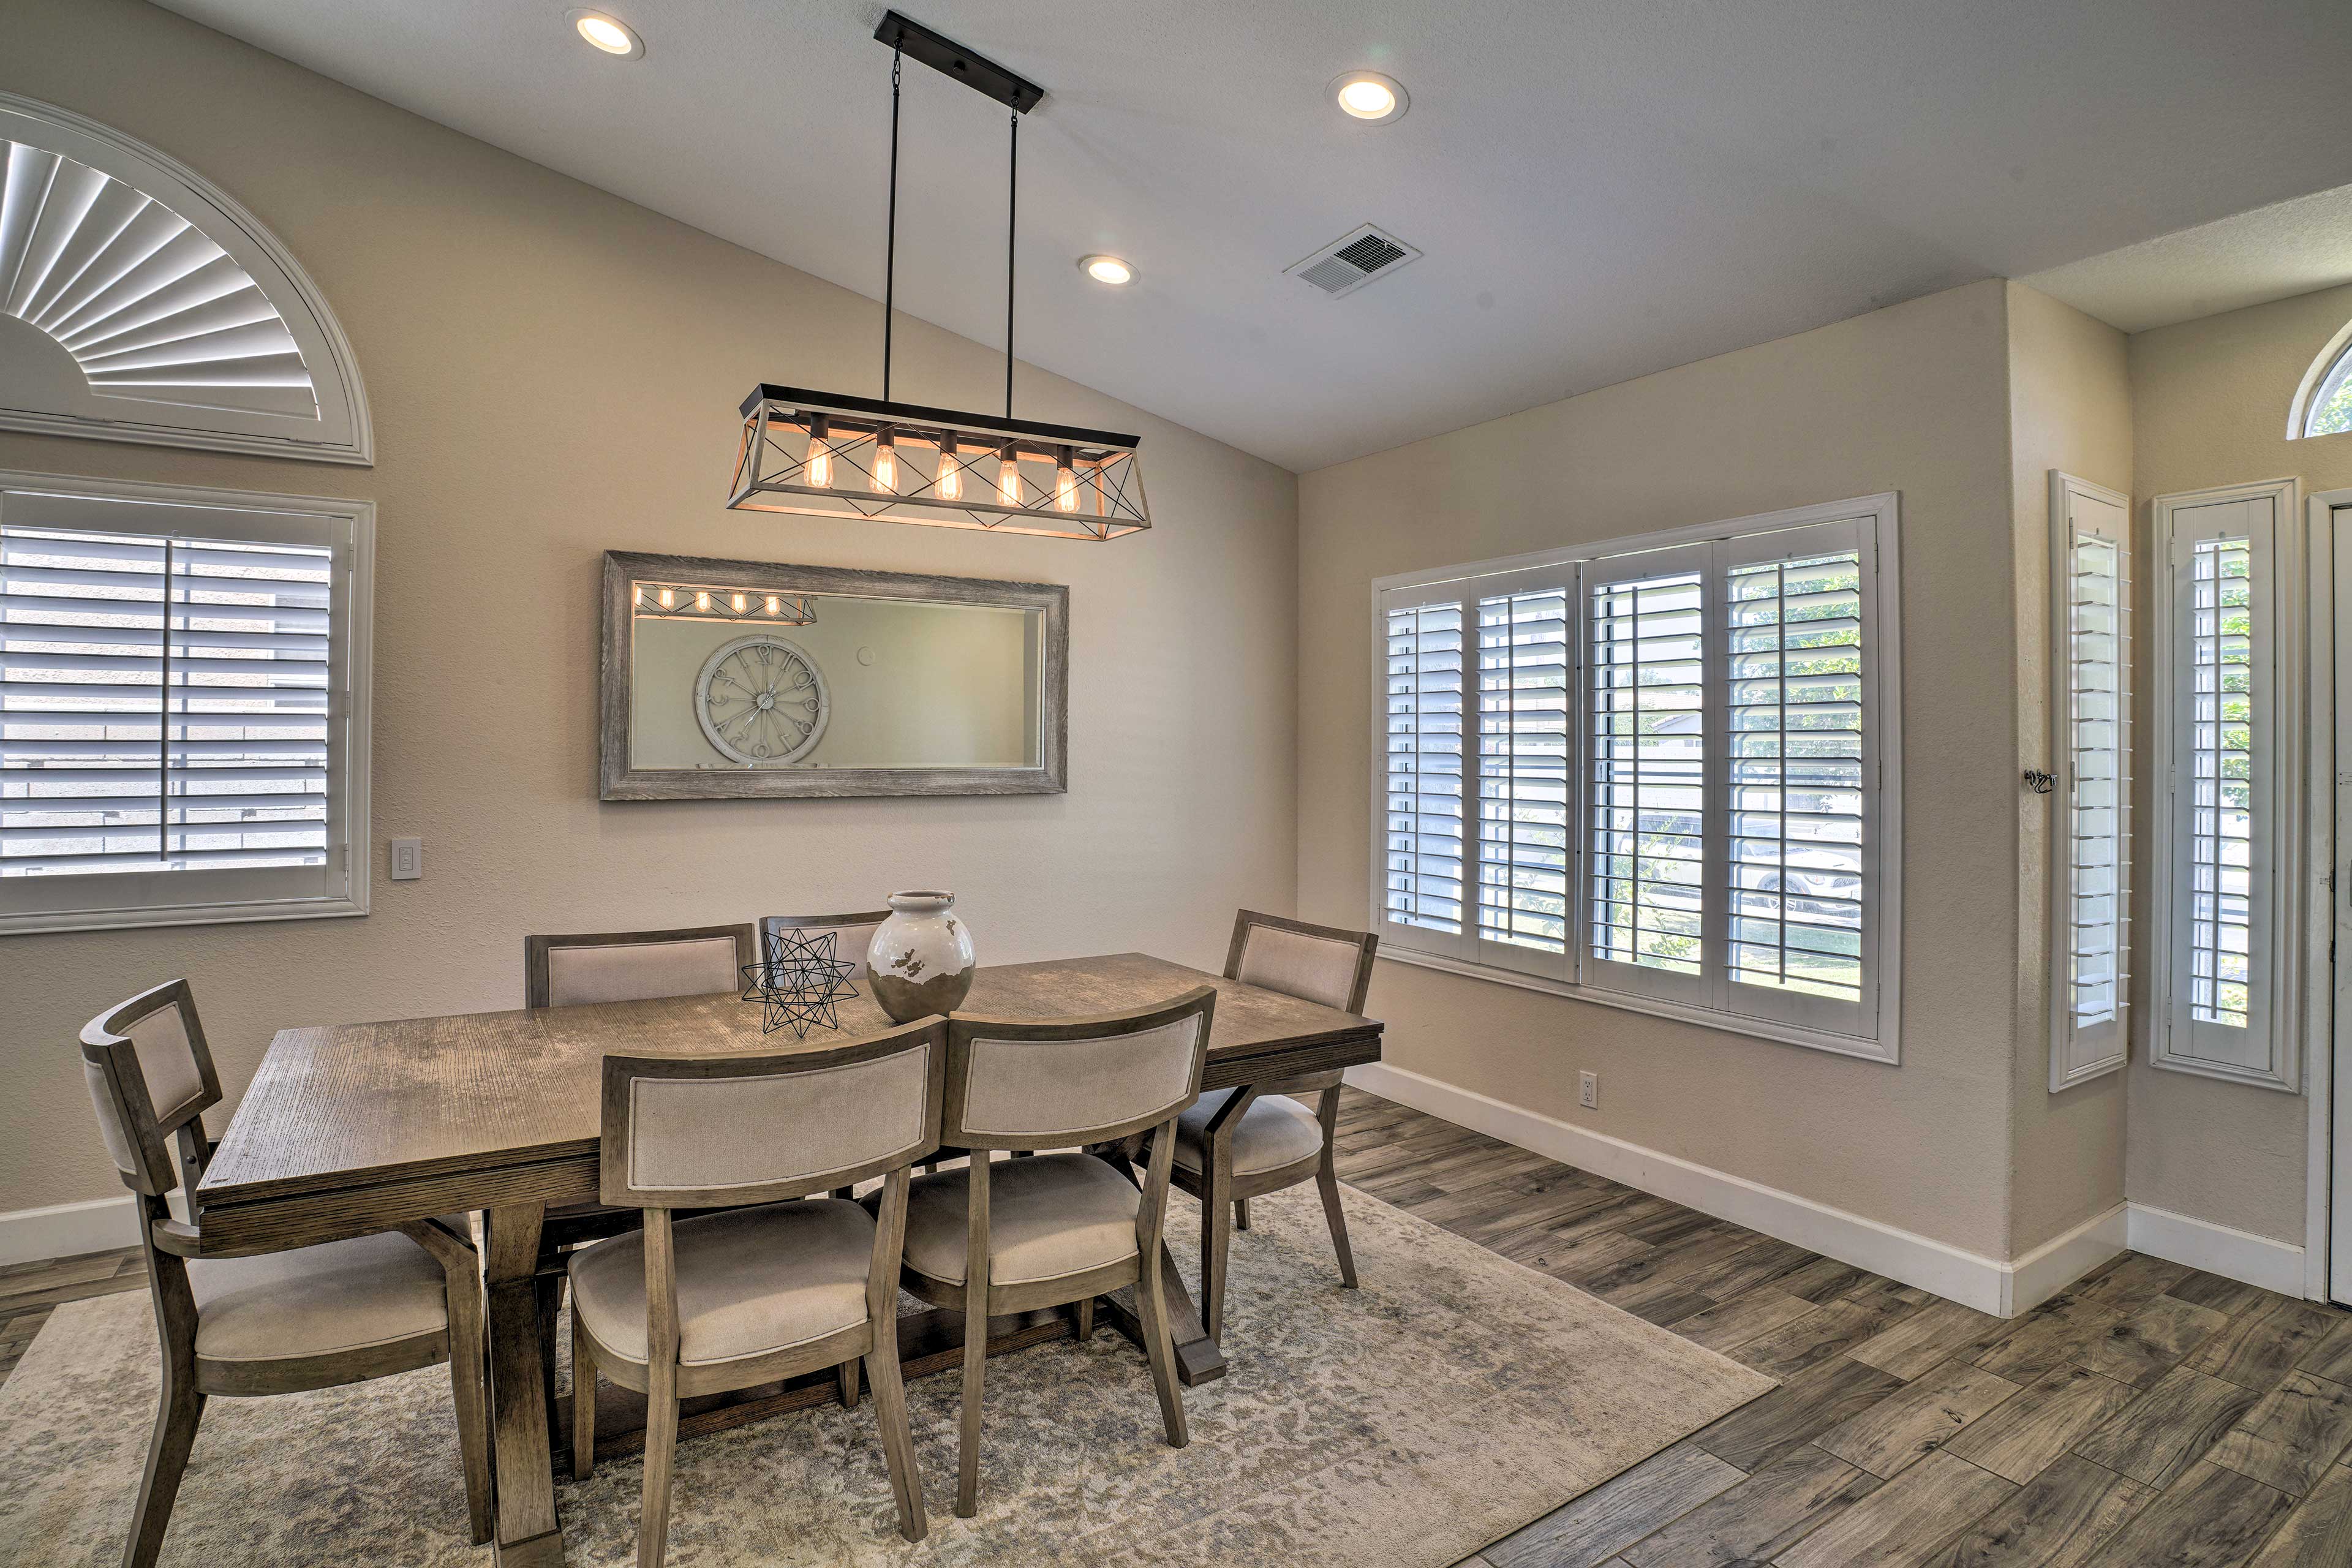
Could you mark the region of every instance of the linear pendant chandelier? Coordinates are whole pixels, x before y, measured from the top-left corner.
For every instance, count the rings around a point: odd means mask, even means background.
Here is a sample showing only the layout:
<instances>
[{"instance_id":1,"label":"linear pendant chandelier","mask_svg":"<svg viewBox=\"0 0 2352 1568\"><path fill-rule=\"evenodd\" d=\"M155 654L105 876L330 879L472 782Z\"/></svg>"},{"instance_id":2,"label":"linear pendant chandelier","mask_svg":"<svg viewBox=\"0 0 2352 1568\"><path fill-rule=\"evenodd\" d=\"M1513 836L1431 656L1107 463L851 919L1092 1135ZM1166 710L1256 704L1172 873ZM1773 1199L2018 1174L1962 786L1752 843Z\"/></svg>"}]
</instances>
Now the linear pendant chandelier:
<instances>
[{"instance_id":1,"label":"linear pendant chandelier","mask_svg":"<svg viewBox=\"0 0 2352 1568\"><path fill-rule=\"evenodd\" d=\"M1016 194L1019 118L1043 100L1043 89L891 10L874 36L893 47L890 179L881 399L761 384L741 403L742 432L728 506L732 509L883 521L1096 541L1121 537L1150 527L1133 436L1013 418L1013 197ZM1006 395L1003 417L890 401L900 64L908 56L951 77L1012 110L1008 205Z\"/></svg>"}]
</instances>

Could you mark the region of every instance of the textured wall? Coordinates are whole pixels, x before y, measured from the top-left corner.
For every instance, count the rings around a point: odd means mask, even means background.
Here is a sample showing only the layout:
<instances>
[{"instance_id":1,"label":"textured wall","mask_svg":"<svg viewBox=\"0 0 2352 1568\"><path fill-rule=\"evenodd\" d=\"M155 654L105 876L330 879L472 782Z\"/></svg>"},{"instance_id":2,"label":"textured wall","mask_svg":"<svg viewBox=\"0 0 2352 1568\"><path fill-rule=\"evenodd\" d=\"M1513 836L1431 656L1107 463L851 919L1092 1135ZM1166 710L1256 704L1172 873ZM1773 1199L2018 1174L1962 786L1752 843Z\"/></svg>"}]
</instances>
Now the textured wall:
<instances>
[{"instance_id":1,"label":"textured wall","mask_svg":"<svg viewBox=\"0 0 2352 1568\"><path fill-rule=\"evenodd\" d=\"M0 467L364 497L379 503L374 683L374 912L368 919L0 939L0 1211L120 1194L92 1127L72 1045L80 1023L116 998L178 973L192 977L233 1096L279 1026L519 1005L524 932L708 922L787 909L868 908L894 887L954 888L987 961L1135 948L1213 967L1238 904L1286 910L1294 900L1295 479L1286 471L1038 371L1023 374L1022 410L1031 417L1140 432L1158 527L1107 546L725 511L739 399L760 378L870 394L878 379L879 306L390 107L170 15L123 0L38 0L9 7L0 86L110 122L205 172L268 223L320 286L353 341L373 407L378 466L361 469L0 434ZM1063 583L1071 585L1071 791L1062 797L600 805L595 798L597 597L607 547ZM1003 384L995 351L902 320L897 387L928 404L990 407ZM384 881L383 840L422 835L426 879Z\"/></svg>"},{"instance_id":2,"label":"textured wall","mask_svg":"<svg viewBox=\"0 0 2352 1568\"><path fill-rule=\"evenodd\" d=\"M1371 712L1369 583L1386 574L1894 489L1902 496L1906 816L1903 1063L1894 1068L1392 963L1379 964L1370 1005L1389 1020L1392 1063L1533 1110L1994 1257L2007 1257L2010 1102L2017 931L2015 685L2011 648L2011 492L2003 283L1972 285L1306 475L1300 481L1299 895L1304 918L1355 925L1368 919ZM1601 1074L1601 1110L1577 1108L1577 1070Z\"/></svg>"},{"instance_id":3,"label":"textured wall","mask_svg":"<svg viewBox=\"0 0 2352 1568\"><path fill-rule=\"evenodd\" d=\"M2131 404L2125 334L2035 290L2012 283L2008 289L2017 625L2018 742L2021 767L2049 768L2053 743L2051 668L2049 473L2054 468L2127 494L2132 481ZM2056 798L2019 790L2018 934L2012 1150L2013 1183L2011 1255L2016 1257L2125 1201L2126 1079L2114 1072L2054 1095L2048 1090L2051 965L2050 858L2058 822Z\"/></svg>"},{"instance_id":4,"label":"textured wall","mask_svg":"<svg viewBox=\"0 0 2352 1568\"><path fill-rule=\"evenodd\" d=\"M2290 441L2285 438L2289 405L2309 364L2352 314L2352 286L2322 291L2137 334L2129 341L2136 446L2134 494L2142 537L2141 580L2154 581L2147 558L2149 500L2158 495L2285 477L2299 478L2302 494L2352 486L2352 434ZM2156 1069L2146 1065L2145 1034L2140 1032L2129 1082L2128 1184L2132 1201L2300 1245L2305 1241L2308 1108L2305 1097ZM2142 757L2142 781L2157 778L2155 760ZM2305 532L2298 514L2293 537Z\"/></svg>"}]
</instances>

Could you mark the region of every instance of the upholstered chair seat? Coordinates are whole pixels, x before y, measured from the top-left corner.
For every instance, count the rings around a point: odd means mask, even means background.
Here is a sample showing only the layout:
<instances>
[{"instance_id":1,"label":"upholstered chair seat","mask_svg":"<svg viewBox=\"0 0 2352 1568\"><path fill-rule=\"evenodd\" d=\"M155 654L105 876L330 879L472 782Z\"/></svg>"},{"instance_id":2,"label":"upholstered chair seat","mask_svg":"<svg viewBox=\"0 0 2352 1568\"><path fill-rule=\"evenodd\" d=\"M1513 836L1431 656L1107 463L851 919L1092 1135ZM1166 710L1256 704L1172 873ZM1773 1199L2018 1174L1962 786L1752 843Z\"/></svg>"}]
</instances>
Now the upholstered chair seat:
<instances>
[{"instance_id":1,"label":"upholstered chair seat","mask_svg":"<svg viewBox=\"0 0 2352 1568\"><path fill-rule=\"evenodd\" d=\"M194 1350L205 1360L228 1362L285 1361L362 1350L443 1330L447 1325L447 1279L444 1265L405 1234L386 1233L254 1257L189 1259L186 1269L197 1312ZM441 1222L463 1226L463 1216Z\"/></svg>"},{"instance_id":2,"label":"upholstered chair seat","mask_svg":"<svg viewBox=\"0 0 2352 1568\"><path fill-rule=\"evenodd\" d=\"M1062 1153L999 1163L991 1169L989 1209L991 1285L1002 1287L1062 1279L1137 1258L1137 1218L1143 1200L1139 1189L1102 1160L1085 1153ZM961 1286L967 1273L969 1183L967 1168L955 1168L922 1177L912 1185L906 1243L906 1266L932 1279Z\"/></svg>"},{"instance_id":3,"label":"upholstered chair seat","mask_svg":"<svg viewBox=\"0 0 2352 1568\"><path fill-rule=\"evenodd\" d=\"M1233 1142L1233 1171L1242 1176L1260 1174L1318 1157L1324 1145L1323 1129L1316 1115L1287 1096L1272 1095L1251 1100L1236 1124L1229 1124L1227 1131ZM1194 1173L1205 1170L1210 1163L1207 1131L1210 1121L1236 1091L1227 1089L1206 1092L1179 1118L1174 1160L1179 1168Z\"/></svg>"},{"instance_id":4,"label":"upholstered chair seat","mask_svg":"<svg viewBox=\"0 0 2352 1568\"><path fill-rule=\"evenodd\" d=\"M866 1293L876 1232L874 1218L857 1204L825 1198L719 1213L676 1222L674 1226L680 1365L713 1365L787 1349L858 1326L867 1320ZM590 1247L569 1257L573 1311L604 1353L641 1366L648 1360L645 1237L639 1231Z\"/></svg>"}]
</instances>

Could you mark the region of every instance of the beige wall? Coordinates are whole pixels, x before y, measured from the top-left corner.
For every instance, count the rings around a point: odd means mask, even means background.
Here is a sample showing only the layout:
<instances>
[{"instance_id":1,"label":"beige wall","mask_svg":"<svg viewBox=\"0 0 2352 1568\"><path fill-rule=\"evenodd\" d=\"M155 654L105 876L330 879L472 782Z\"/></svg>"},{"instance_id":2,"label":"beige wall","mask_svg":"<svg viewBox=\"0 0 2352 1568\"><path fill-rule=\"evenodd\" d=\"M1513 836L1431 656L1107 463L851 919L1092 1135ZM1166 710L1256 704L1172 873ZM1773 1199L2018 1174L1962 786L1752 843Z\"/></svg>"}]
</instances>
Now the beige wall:
<instances>
[{"instance_id":1,"label":"beige wall","mask_svg":"<svg viewBox=\"0 0 2352 1568\"><path fill-rule=\"evenodd\" d=\"M798 626L639 616L633 626L631 764L638 768L735 770L743 766L712 745L697 713L697 694L702 669L719 648L747 635L772 636L802 649L824 683L828 719L814 748L794 766L812 768L1018 767L1035 765L1041 613L1024 609L832 595L815 599L816 622Z\"/></svg>"},{"instance_id":2,"label":"beige wall","mask_svg":"<svg viewBox=\"0 0 2352 1568\"><path fill-rule=\"evenodd\" d=\"M2013 282L2008 286L2010 411L2016 598L2017 739L2021 765L2048 770L2052 764L2049 473L2054 468L2127 494L2132 483L2133 438L2126 340L2121 332L2048 297ZM2049 1091L2050 854L2057 824L2055 798L2012 788L2018 813L2017 1010L2014 1024L2011 1253L2016 1256L2113 1207L2125 1199L2126 1079L2115 1072L2054 1095Z\"/></svg>"},{"instance_id":3,"label":"beige wall","mask_svg":"<svg viewBox=\"0 0 2352 1568\"><path fill-rule=\"evenodd\" d=\"M952 887L988 961L1131 948L1215 966L1237 905L1288 910L1294 896L1295 479L1272 466L1034 369L1021 378L1029 417L1140 431L1158 526L1106 546L722 510L742 394L761 378L869 393L877 381L879 307L167 15L124 0L41 0L9 7L0 85L117 125L205 173L269 224L321 287L354 342L373 410L378 466L362 469L0 434L0 467L372 498L379 504L374 680L374 912L368 919L0 939L0 1210L117 1194L74 1064L73 1032L111 1000L178 973L191 976L233 1094L278 1026L519 1005L521 936L530 931L635 928L752 917L779 909L867 908L895 887ZM607 547L1061 583L1071 585L1071 790L1052 797L600 805L595 797L597 597ZM902 320L896 384L928 404L987 407L1002 387L995 352ZM384 881L382 842L394 833L425 837L425 879Z\"/></svg>"},{"instance_id":4,"label":"beige wall","mask_svg":"<svg viewBox=\"0 0 2352 1568\"><path fill-rule=\"evenodd\" d=\"M2352 287L2331 289L2137 334L2129 342L2136 446L2134 492L2138 525L2147 530L2151 498L2163 494L2288 476L2301 480L2302 494L2352 486L2352 435L2289 441L2284 437L2290 402L2309 364L2352 315ZM2155 1069L2146 1065L2144 1034L2129 1075L2128 1182L2132 1201L2290 1242L2305 1244L2308 1106L2305 1097ZM2142 583L2156 582L2144 542L2139 565ZM2158 770L2143 758L2141 779L2153 780Z\"/></svg>"},{"instance_id":5,"label":"beige wall","mask_svg":"<svg viewBox=\"0 0 2352 1568\"><path fill-rule=\"evenodd\" d=\"M2010 1118L2018 934L2015 674L2011 648L2012 487L2006 391L2005 285L1995 280L1942 293L1798 336L1675 369L1304 476L1300 482L1299 899L1304 918L1357 926L1368 919L1370 734L1369 583L1386 574L1888 490L1902 492L1906 816L1903 1063L1895 1068L1388 962L1378 964L1370 1005L1388 1021L1390 1062L1541 1113L1997 1258L2009 1256ZM1577 1108L1577 1070L1600 1072L1601 1110Z\"/></svg>"}]
</instances>

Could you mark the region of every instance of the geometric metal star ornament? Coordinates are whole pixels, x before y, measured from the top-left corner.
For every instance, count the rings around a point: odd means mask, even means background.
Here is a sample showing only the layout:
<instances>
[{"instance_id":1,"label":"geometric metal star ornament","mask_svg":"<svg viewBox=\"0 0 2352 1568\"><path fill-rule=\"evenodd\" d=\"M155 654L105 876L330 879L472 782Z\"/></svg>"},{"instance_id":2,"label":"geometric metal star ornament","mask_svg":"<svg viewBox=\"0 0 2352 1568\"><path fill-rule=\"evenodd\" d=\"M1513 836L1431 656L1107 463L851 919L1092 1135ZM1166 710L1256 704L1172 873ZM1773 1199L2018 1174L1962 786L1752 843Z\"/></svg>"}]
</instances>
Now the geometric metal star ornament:
<instances>
[{"instance_id":1,"label":"geometric metal star ornament","mask_svg":"<svg viewBox=\"0 0 2352 1568\"><path fill-rule=\"evenodd\" d=\"M742 429L727 504L731 509L902 522L1104 542L1144 531L1151 522L1137 466L1138 437L1013 417L1018 140L1021 118L1045 97L1041 86L891 10L874 36L893 47L890 159L879 399L761 383L740 404ZM908 56L1009 109L1004 408L1003 416L891 401L891 379L901 65Z\"/></svg>"},{"instance_id":2,"label":"geometric metal star ornament","mask_svg":"<svg viewBox=\"0 0 2352 1568\"><path fill-rule=\"evenodd\" d=\"M802 1040L813 1026L838 1029L837 1003L860 995L847 980L856 963L835 956L836 933L829 931L813 936L788 930L763 933L764 957L759 962L740 967L746 984L740 999L763 1004L762 1034L790 1026Z\"/></svg>"}]
</instances>

